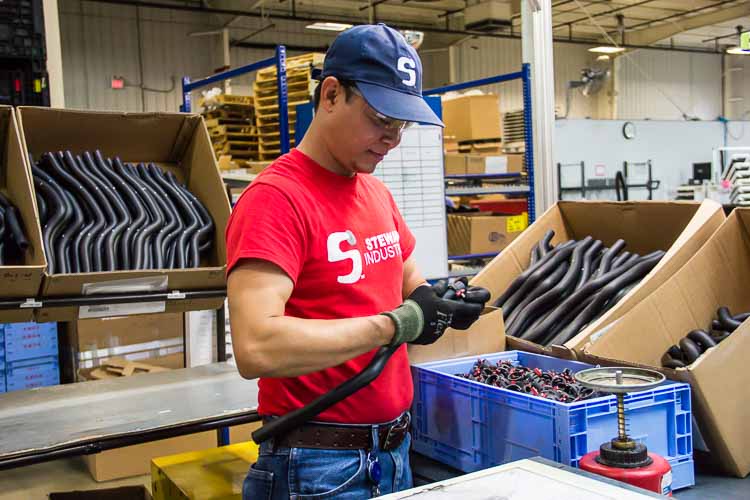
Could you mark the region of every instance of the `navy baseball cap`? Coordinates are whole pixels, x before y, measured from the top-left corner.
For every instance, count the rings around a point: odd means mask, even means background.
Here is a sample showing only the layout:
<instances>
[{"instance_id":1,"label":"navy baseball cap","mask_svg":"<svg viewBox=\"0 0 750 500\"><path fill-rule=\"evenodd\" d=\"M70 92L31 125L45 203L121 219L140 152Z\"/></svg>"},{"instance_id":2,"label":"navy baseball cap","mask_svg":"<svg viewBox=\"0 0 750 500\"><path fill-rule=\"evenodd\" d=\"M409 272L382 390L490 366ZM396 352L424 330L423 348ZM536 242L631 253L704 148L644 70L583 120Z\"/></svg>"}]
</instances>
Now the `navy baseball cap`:
<instances>
[{"instance_id":1,"label":"navy baseball cap","mask_svg":"<svg viewBox=\"0 0 750 500\"><path fill-rule=\"evenodd\" d=\"M320 80L330 76L353 81L368 104L375 110L388 117L400 120L443 126L442 122L422 98L422 65L416 50L408 44L402 34L384 24L380 23L375 25L361 25L353 27L339 34L327 51Z\"/></svg>"}]
</instances>

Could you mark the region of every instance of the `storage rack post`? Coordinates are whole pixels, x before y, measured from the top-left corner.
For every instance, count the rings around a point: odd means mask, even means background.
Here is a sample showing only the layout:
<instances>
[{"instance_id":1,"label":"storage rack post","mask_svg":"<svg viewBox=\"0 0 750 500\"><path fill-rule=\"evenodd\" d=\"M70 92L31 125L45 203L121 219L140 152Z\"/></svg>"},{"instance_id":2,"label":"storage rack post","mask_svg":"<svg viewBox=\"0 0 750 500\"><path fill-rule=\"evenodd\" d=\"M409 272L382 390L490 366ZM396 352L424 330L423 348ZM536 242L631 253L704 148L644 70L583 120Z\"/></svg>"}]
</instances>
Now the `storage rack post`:
<instances>
[{"instance_id":1,"label":"storage rack post","mask_svg":"<svg viewBox=\"0 0 750 500\"><path fill-rule=\"evenodd\" d=\"M182 78L182 89L183 103L180 107L180 112L192 113L192 101L190 93L194 90L219 82L272 66L276 66L277 72L277 90L279 98L279 111L280 145L282 153L288 152L290 148L289 137L289 126L287 102L286 56L286 47L278 44L274 56L240 67L227 70L193 82L187 75Z\"/></svg>"}]
</instances>

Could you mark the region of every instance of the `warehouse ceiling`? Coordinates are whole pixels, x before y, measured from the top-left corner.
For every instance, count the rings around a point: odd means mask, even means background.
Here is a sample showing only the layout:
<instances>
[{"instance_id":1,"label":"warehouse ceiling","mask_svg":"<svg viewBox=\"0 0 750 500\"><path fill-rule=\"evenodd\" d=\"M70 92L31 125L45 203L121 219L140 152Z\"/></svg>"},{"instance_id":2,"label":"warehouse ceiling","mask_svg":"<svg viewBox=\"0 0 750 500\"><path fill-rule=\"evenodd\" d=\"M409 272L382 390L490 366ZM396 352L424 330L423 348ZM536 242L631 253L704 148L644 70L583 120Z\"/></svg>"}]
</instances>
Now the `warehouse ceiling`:
<instances>
[{"instance_id":1,"label":"warehouse ceiling","mask_svg":"<svg viewBox=\"0 0 750 500\"><path fill-rule=\"evenodd\" d=\"M421 29L427 33L426 47L446 46L468 35L503 37L519 37L521 28L520 0L218 0L94 0L152 7L169 5L182 10L194 10L212 14L222 23L238 30L248 25L241 20L248 17L268 18L268 23L283 19L298 20L307 24L315 20L344 22L353 24L381 21L403 28ZM653 46L719 51L725 46L738 44L737 28L750 29L750 0L553 0L553 29L555 40L592 43L614 42L620 45L636 47ZM491 22L476 23L478 3L485 7L493 2L496 7L491 15L478 14ZM233 38L244 38L243 43L252 43L252 33L246 29Z\"/></svg>"}]
</instances>

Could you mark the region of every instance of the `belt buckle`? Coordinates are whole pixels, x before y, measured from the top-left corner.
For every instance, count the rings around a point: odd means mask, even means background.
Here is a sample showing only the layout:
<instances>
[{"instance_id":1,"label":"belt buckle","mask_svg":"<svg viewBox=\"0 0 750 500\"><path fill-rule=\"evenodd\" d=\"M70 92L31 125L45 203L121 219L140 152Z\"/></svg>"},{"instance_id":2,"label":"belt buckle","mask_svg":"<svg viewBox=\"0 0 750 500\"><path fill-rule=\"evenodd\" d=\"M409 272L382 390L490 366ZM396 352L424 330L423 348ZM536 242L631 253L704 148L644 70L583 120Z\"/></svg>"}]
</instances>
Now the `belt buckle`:
<instances>
[{"instance_id":1,"label":"belt buckle","mask_svg":"<svg viewBox=\"0 0 750 500\"><path fill-rule=\"evenodd\" d=\"M410 424L410 416L407 411L402 418L389 428L385 439L382 447L385 451L389 451L395 447L391 448L391 439L398 439L398 437L403 438Z\"/></svg>"}]
</instances>

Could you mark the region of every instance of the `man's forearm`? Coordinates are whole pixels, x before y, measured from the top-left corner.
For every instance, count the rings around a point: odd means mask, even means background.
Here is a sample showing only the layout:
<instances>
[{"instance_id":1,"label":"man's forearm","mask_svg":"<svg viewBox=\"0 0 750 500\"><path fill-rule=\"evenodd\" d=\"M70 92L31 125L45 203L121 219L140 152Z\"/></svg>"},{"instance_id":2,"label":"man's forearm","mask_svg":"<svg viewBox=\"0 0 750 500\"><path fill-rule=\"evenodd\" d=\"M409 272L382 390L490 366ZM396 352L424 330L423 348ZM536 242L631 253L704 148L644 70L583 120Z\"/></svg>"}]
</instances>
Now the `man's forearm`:
<instances>
[{"instance_id":1,"label":"man's forearm","mask_svg":"<svg viewBox=\"0 0 750 500\"><path fill-rule=\"evenodd\" d=\"M391 319L384 316L372 316L348 319L328 320L317 320L280 316L266 319L256 325L257 331L251 333L232 330L233 346L240 351L235 353L239 371L245 378L268 377L293 377L303 375L338 365L380 346L388 344L393 336L395 327Z\"/></svg>"}]
</instances>

